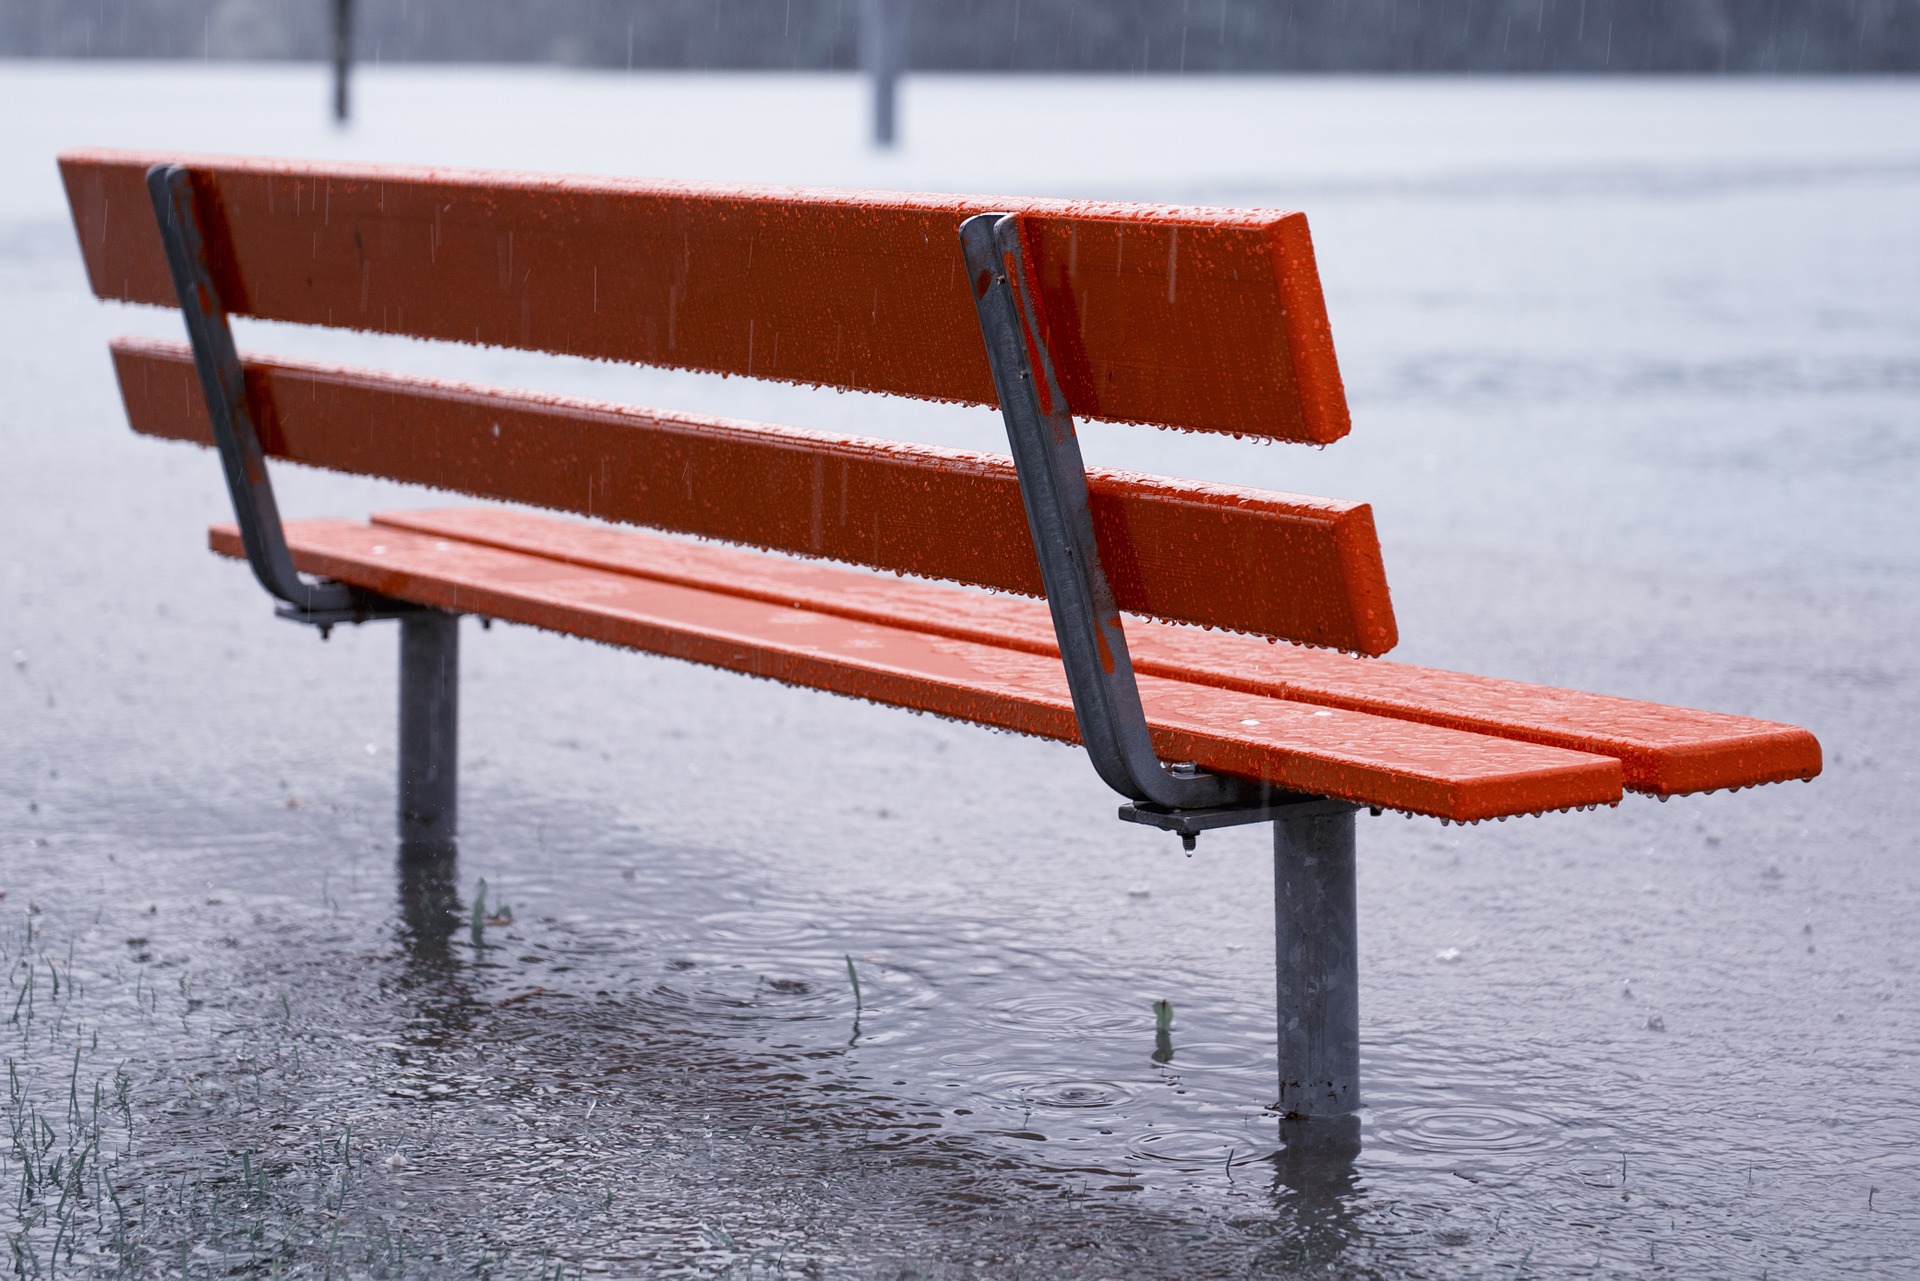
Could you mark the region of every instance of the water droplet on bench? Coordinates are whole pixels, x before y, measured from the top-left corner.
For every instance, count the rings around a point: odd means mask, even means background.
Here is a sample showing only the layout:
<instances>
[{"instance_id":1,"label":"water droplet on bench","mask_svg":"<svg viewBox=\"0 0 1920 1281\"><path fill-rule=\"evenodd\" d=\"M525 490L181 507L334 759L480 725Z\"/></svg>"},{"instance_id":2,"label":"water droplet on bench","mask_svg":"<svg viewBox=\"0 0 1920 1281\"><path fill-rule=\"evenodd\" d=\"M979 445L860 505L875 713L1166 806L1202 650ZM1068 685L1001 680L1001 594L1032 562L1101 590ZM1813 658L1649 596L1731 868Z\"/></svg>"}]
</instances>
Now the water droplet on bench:
<instances>
[{"instance_id":1,"label":"water droplet on bench","mask_svg":"<svg viewBox=\"0 0 1920 1281\"><path fill-rule=\"evenodd\" d=\"M1240 724L1243 726L1258 726L1261 722L1255 718L1241 719Z\"/></svg>"},{"instance_id":2,"label":"water droplet on bench","mask_svg":"<svg viewBox=\"0 0 1920 1281\"><path fill-rule=\"evenodd\" d=\"M1333 717L1333 712L1325 710L1321 710L1311 713L1315 717Z\"/></svg>"},{"instance_id":3,"label":"water droplet on bench","mask_svg":"<svg viewBox=\"0 0 1920 1281\"><path fill-rule=\"evenodd\" d=\"M1462 955L1460 949L1453 947L1448 947L1435 952L1435 959L1445 963L1453 963L1459 961Z\"/></svg>"}]
</instances>

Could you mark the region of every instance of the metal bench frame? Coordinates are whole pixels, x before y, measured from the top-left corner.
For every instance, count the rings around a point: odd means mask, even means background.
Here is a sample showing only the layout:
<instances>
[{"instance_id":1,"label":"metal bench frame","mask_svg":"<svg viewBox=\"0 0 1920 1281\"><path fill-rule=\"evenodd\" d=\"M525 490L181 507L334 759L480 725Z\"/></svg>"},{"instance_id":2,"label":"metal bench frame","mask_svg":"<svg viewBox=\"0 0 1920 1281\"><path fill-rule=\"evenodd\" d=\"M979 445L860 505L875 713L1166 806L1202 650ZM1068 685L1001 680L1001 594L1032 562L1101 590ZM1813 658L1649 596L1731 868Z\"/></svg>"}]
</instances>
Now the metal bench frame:
<instances>
[{"instance_id":1,"label":"metal bench frame","mask_svg":"<svg viewBox=\"0 0 1920 1281\"><path fill-rule=\"evenodd\" d=\"M1359 1104L1354 804L1278 791L1265 784L1159 760L1153 748L1119 610L1097 547L1083 457L1033 298L1019 216L989 212L966 219L957 230L1082 741L1100 778L1127 800L1118 817L1175 832L1190 853L1200 831L1264 821L1274 822L1280 1094L1275 1110L1295 1120L1336 1122L1336 1146L1358 1141L1351 1115ZM207 252L206 221L186 168L162 163L147 171L147 183L248 562L281 617L320 629L387 619L400 621L398 828L403 857L447 857L457 835L458 616L295 572L246 392L244 374Z\"/></svg>"}]
</instances>

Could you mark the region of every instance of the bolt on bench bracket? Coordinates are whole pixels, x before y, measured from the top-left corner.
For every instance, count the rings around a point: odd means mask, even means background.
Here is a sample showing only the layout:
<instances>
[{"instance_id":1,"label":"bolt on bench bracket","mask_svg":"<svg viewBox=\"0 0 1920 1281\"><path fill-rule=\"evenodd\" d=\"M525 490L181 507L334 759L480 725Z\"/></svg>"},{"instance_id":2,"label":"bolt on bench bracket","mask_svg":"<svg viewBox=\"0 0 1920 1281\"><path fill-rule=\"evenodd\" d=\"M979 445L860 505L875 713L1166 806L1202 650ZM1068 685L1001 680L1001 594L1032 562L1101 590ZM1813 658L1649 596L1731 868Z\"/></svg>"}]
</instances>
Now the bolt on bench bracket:
<instances>
[{"instance_id":1,"label":"bolt on bench bracket","mask_svg":"<svg viewBox=\"0 0 1920 1281\"><path fill-rule=\"evenodd\" d=\"M1162 829L1178 835L1187 851L1193 850L1199 833L1221 828L1273 821L1354 813L1361 807L1354 803L1309 795L1274 791L1263 800L1219 807L1178 809L1138 801L1122 805L1117 813L1121 820Z\"/></svg>"},{"instance_id":2,"label":"bolt on bench bracket","mask_svg":"<svg viewBox=\"0 0 1920 1281\"><path fill-rule=\"evenodd\" d=\"M1209 827L1273 817L1259 784L1157 759L1151 740L1117 604L1099 556L1083 462L1070 412L1045 343L1028 274L1020 221L1017 215L990 213L967 218L959 230L979 319L1082 740L1100 777L1117 792L1158 812L1245 810L1250 804L1263 811L1254 817L1205 823Z\"/></svg>"},{"instance_id":3,"label":"bolt on bench bracket","mask_svg":"<svg viewBox=\"0 0 1920 1281\"><path fill-rule=\"evenodd\" d=\"M189 172L182 166L161 164L148 169L147 180L160 235L192 347L198 377L249 565L265 590L280 602L276 612L282 617L319 627L323 634L333 626L417 613L422 608L328 580L310 581L297 574L288 549L259 438L246 401L244 373L236 351L226 311L209 264L204 223Z\"/></svg>"}]
</instances>

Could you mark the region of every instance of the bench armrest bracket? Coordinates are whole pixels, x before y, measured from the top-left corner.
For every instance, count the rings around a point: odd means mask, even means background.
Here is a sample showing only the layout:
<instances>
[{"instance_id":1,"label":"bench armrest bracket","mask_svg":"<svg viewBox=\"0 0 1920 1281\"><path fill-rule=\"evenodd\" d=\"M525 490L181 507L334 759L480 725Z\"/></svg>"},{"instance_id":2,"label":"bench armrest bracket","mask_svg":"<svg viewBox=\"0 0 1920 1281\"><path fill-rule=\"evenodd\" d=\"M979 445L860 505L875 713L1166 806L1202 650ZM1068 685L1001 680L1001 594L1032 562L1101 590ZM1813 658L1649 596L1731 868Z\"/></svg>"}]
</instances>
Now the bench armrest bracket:
<instances>
[{"instance_id":1,"label":"bench armrest bracket","mask_svg":"<svg viewBox=\"0 0 1920 1281\"><path fill-rule=\"evenodd\" d=\"M226 309L213 277L207 251L206 223L187 169L162 163L149 169L146 176L160 235L194 355L196 369L248 562L259 582L279 602L278 615L322 628L415 612L422 608L329 580L310 581L296 572L287 546L262 446L246 400L244 373L234 343Z\"/></svg>"},{"instance_id":2,"label":"bench armrest bracket","mask_svg":"<svg viewBox=\"0 0 1920 1281\"><path fill-rule=\"evenodd\" d=\"M1186 849L1191 851L1200 832L1222 828L1283 819L1337 815L1355 812L1361 807L1355 803L1276 791L1265 799L1245 804L1199 809L1182 809L1163 807L1144 802L1132 802L1120 807L1118 817L1123 820L1172 832L1180 837Z\"/></svg>"},{"instance_id":3,"label":"bench armrest bracket","mask_svg":"<svg viewBox=\"0 0 1920 1281\"><path fill-rule=\"evenodd\" d=\"M959 237L1082 740L1100 777L1122 796L1164 812L1258 809L1259 816L1229 821L1270 819L1268 789L1257 783L1158 760L1153 748L1119 611L1097 547L1084 466L1071 414L1046 345L1030 283L1019 216L988 212L963 221Z\"/></svg>"}]
</instances>

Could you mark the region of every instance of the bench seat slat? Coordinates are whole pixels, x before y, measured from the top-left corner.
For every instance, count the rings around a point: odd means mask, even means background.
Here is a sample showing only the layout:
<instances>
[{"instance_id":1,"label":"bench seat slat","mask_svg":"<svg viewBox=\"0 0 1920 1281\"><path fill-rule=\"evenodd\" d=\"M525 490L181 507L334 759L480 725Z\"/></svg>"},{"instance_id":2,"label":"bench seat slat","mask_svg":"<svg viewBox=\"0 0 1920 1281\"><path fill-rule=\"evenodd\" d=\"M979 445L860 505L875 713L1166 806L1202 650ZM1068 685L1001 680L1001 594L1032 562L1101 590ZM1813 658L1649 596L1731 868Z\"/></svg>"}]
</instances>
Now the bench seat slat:
<instances>
[{"instance_id":1,"label":"bench seat slat","mask_svg":"<svg viewBox=\"0 0 1920 1281\"><path fill-rule=\"evenodd\" d=\"M427 378L278 359L247 358L249 397L267 454L310 465L1032 595L1043 588L1010 458L688 415ZM1122 608L1143 615L1196 622L1362 653L1382 654L1397 636L1370 506L1095 469L1089 480L1102 556ZM209 445L210 429L189 349L182 343L122 338L112 344L115 366L131 425L141 433Z\"/></svg>"},{"instance_id":2,"label":"bench seat slat","mask_svg":"<svg viewBox=\"0 0 1920 1281\"><path fill-rule=\"evenodd\" d=\"M1135 619L1127 623L1130 650L1140 673L1616 757L1624 766L1626 787L1651 794L1671 795L1814 777L1822 770L1821 749L1815 736L1797 727L1749 718L1282 645L1253 638ZM905 581L499 509L455 508L387 513L374 518L383 525L753 597L1058 658L1049 616L1041 603Z\"/></svg>"},{"instance_id":3,"label":"bench seat slat","mask_svg":"<svg viewBox=\"0 0 1920 1281\"><path fill-rule=\"evenodd\" d=\"M956 232L966 216L997 210L1024 214L1045 332L1070 404L1079 416L1327 444L1350 428L1304 214L1277 211L763 187L90 150L65 152L59 161L91 284L98 297L175 305L142 175L154 162L185 164L214 223L208 232L223 299L239 315L962 402L996 403Z\"/></svg>"},{"instance_id":4,"label":"bench seat slat","mask_svg":"<svg viewBox=\"0 0 1920 1281\"><path fill-rule=\"evenodd\" d=\"M897 627L386 526L303 520L288 524L289 541L299 568L439 608L476 613L806 686L1067 742L1078 737L1059 661L1043 655ZM1610 758L1147 676L1140 685L1157 749L1166 759L1193 759L1210 768L1269 780L1289 789L1462 821L1612 802L1620 797L1621 767ZM231 527L216 527L210 538L216 552L239 555L238 533Z\"/></svg>"}]
</instances>

